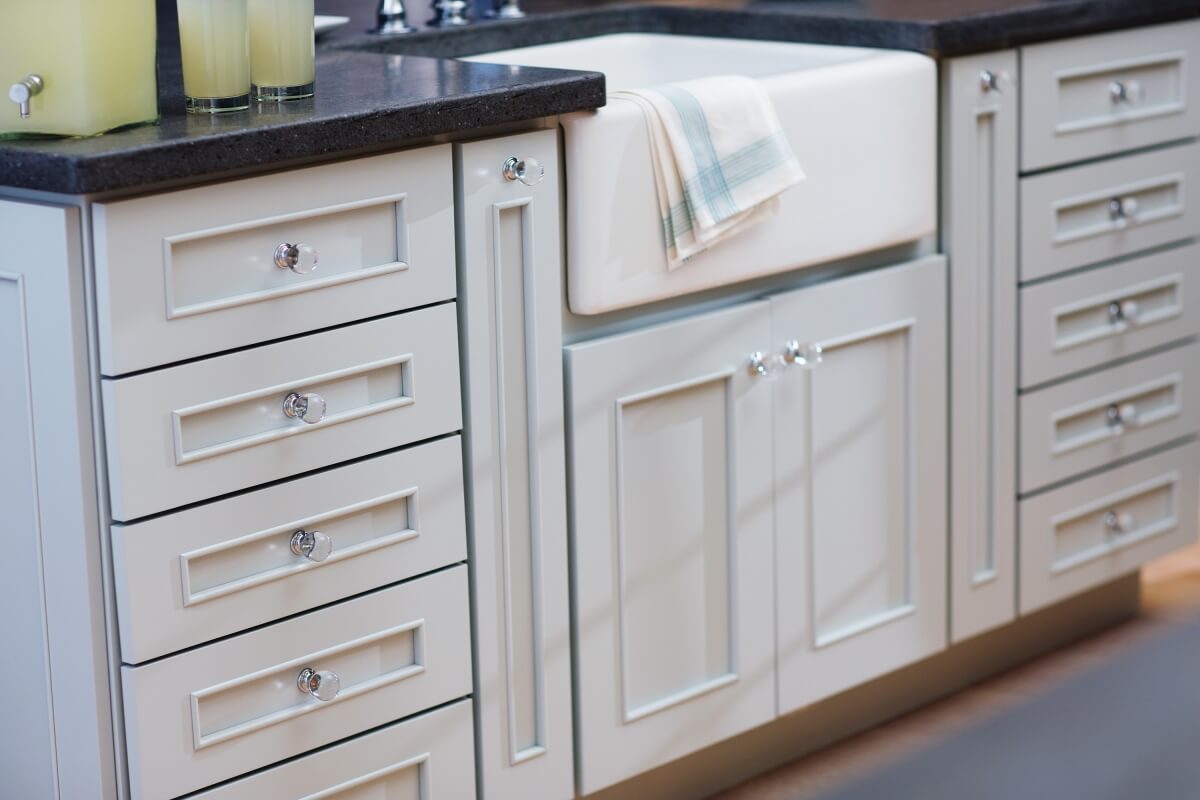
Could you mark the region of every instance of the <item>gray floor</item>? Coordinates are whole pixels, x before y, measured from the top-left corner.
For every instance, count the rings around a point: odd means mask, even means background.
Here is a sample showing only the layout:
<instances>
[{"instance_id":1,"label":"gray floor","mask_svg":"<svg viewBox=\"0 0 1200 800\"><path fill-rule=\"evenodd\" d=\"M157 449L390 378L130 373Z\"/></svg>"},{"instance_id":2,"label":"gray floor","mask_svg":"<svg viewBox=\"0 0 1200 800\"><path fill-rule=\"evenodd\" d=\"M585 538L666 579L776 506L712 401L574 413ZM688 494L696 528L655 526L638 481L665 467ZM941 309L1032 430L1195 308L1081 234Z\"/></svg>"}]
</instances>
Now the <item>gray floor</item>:
<instances>
[{"instance_id":1,"label":"gray floor","mask_svg":"<svg viewBox=\"0 0 1200 800\"><path fill-rule=\"evenodd\" d=\"M1176 625L1105 664L1072 679L1027 704L1016 707L944 741L824 795L824 800L1051 800L1176 800L1200 800L1200 616Z\"/></svg>"}]
</instances>

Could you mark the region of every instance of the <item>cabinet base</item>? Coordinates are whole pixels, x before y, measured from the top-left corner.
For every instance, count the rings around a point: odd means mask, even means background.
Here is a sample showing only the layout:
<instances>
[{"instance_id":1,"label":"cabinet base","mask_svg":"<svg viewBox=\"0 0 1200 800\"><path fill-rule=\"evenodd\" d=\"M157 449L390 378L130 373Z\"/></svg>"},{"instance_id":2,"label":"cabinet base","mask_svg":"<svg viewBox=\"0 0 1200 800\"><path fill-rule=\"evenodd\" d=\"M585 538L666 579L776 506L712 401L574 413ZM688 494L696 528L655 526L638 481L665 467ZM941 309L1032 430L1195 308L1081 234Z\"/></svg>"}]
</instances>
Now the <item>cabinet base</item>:
<instances>
[{"instance_id":1,"label":"cabinet base","mask_svg":"<svg viewBox=\"0 0 1200 800\"><path fill-rule=\"evenodd\" d=\"M975 637L901 670L808 707L763 726L588 796L588 800L622 800L651 797L661 800L692 800L710 795L961 690L970 685L1136 616L1140 611L1141 589L1139 573L1133 573L984 635Z\"/></svg>"}]
</instances>

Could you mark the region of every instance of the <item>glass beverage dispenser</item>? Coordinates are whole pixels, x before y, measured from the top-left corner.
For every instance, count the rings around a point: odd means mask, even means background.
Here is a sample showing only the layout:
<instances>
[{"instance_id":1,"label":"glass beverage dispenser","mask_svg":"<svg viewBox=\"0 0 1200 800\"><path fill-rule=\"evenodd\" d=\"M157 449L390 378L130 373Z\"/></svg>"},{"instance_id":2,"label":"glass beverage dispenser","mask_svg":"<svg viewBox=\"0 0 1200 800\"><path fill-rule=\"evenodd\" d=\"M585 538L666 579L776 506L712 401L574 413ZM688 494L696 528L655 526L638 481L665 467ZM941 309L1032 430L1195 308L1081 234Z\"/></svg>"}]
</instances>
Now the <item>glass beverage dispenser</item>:
<instances>
[{"instance_id":1,"label":"glass beverage dispenser","mask_svg":"<svg viewBox=\"0 0 1200 800\"><path fill-rule=\"evenodd\" d=\"M156 79L156 27L155 0L0 0L0 93L0 137L31 135L89 136L136 123L156 121L159 115Z\"/></svg>"}]
</instances>

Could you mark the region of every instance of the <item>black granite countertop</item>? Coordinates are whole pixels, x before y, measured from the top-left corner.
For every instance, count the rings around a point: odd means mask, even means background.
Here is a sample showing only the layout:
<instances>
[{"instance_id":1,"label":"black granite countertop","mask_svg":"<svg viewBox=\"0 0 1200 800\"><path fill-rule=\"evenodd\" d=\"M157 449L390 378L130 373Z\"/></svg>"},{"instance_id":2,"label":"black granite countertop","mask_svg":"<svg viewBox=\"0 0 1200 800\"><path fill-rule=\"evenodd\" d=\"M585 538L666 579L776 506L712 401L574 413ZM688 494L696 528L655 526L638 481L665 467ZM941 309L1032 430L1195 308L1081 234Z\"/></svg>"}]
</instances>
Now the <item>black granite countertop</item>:
<instances>
[{"instance_id":1,"label":"black granite countertop","mask_svg":"<svg viewBox=\"0 0 1200 800\"><path fill-rule=\"evenodd\" d=\"M599 74L458 62L447 57L608 33L655 32L826 43L914 50L940 58L1006 48L1034 42L1200 16L1200 0L681 0L525 0L527 19L477 23L465 29L420 31L403 37L373 37L364 33L373 18L373 0L317 0L318 13L349 15L351 23L324 38L319 48L316 98L225 115L187 115L183 110L172 0L160 0L160 123L86 139L0 141L0 186L79 194L146 188L403 145L482 128L597 107L604 104L604 80ZM427 12L419 0L408 0L413 22L422 23Z\"/></svg>"}]
</instances>

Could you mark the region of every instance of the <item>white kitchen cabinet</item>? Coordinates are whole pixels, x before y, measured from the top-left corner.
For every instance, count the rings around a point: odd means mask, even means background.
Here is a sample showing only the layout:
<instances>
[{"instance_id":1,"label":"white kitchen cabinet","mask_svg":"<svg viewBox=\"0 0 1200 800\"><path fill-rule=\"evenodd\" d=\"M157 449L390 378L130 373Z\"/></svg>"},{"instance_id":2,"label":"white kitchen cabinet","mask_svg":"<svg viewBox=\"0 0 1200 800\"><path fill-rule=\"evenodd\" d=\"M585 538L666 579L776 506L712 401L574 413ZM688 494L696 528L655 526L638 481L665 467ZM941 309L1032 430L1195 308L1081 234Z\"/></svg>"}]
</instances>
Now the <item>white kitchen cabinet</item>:
<instances>
[{"instance_id":1,"label":"white kitchen cabinet","mask_svg":"<svg viewBox=\"0 0 1200 800\"><path fill-rule=\"evenodd\" d=\"M97 508L87 354L80 215L77 209L0 201L0 424L0 609L0 635L10 687L0 704L0 796L7 798L114 798L118 796L102 581L102 540Z\"/></svg>"},{"instance_id":2,"label":"white kitchen cabinet","mask_svg":"<svg viewBox=\"0 0 1200 800\"><path fill-rule=\"evenodd\" d=\"M589 793L944 648L946 637L946 396L945 260L931 258L567 348L572 464L576 652L581 791Z\"/></svg>"},{"instance_id":3,"label":"white kitchen cabinet","mask_svg":"<svg viewBox=\"0 0 1200 800\"><path fill-rule=\"evenodd\" d=\"M455 146L462 320L468 491L470 509L477 668L476 683L482 797L498 800L532 797L560 800L574 796L571 677L561 346L561 257L557 136L553 129ZM525 180L505 178L504 169L510 158L525 162ZM539 181L536 160L545 171Z\"/></svg>"},{"instance_id":4,"label":"white kitchen cabinet","mask_svg":"<svg viewBox=\"0 0 1200 800\"><path fill-rule=\"evenodd\" d=\"M771 386L748 368L747 356L770 343L770 304L753 302L730 309L567 348L572 460L574 621L580 792L584 795L771 720L774 715L775 671L772 570Z\"/></svg>"},{"instance_id":5,"label":"white kitchen cabinet","mask_svg":"<svg viewBox=\"0 0 1200 800\"><path fill-rule=\"evenodd\" d=\"M950 333L950 639L957 642L1014 620L1016 613L1015 561L1017 317L1018 58L1013 50L950 60L942 74L943 171L942 177L943 250L949 257Z\"/></svg>"},{"instance_id":6,"label":"white kitchen cabinet","mask_svg":"<svg viewBox=\"0 0 1200 800\"><path fill-rule=\"evenodd\" d=\"M770 300L774 346L787 354L774 385L774 412L770 429L774 447L779 712L784 714L937 652L946 644L946 388L945 259L934 258L779 295Z\"/></svg>"}]
</instances>

